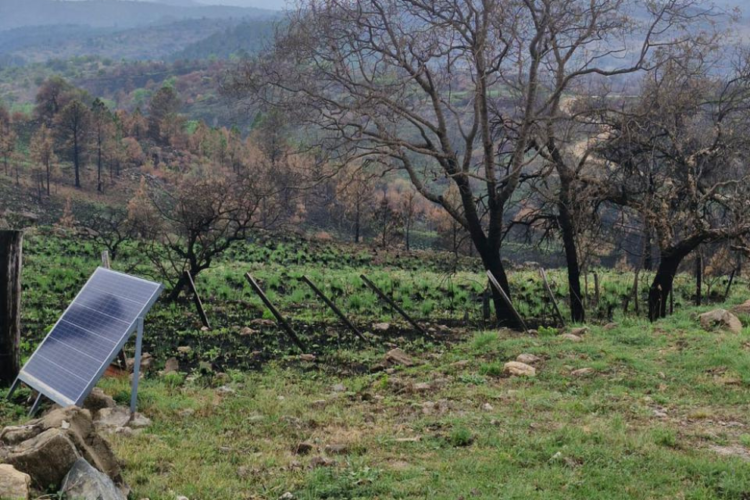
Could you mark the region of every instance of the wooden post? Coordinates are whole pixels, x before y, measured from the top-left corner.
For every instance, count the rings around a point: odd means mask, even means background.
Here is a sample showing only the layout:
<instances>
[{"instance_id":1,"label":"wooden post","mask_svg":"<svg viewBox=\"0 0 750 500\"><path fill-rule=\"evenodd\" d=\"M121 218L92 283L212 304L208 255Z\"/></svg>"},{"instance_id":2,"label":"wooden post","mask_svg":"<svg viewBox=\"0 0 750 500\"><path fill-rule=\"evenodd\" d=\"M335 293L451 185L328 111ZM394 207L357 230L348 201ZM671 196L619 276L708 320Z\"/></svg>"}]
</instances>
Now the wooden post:
<instances>
[{"instance_id":1,"label":"wooden post","mask_svg":"<svg viewBox=\"0 0 750 500\"><path fill-rule=\"evenodd\" d=\"M196 288L192 277L189 271L185 271L185 276L189 287L191 291L193 296L193 300L202 322L205 327L210 329L209 321L205 311L201 300Z\"/></svg>"},{"instance_id":2,"label":"wooden post","mask_svg":"<svg viewBox=\"0 0 750 500\"><path fill-rule=\"evenodd\" d=\"M20 360L21 300L22 246L23 231L8 231L2 230L0 234L0 385L9 385L14 382L21 368Z\"/></svg>"},{"instance_id":3,"label":"wooden post","mask_svg":"<svg viewBox=\"0 0 750 500\"><path fill-rule=\"evenodd\" d=\"M540 273L543 283L545 289L551 301L555 311L557 317L563 327L566 325L563 315L562 315L548 281L546 273L544 269L540 267Z\"/></svg>"},{"instance_id":4,"label":"wooden post","mask_svg":"<svg viewBox=\"0 0 750 500\"><path fill-rule=\"evenodd\" d=\"M107 269L111 269L110 259L109 256L108 251L104 250L106 251L102 251L101 255L102 263L102 267L106 268Z\"/></svg>"},{"instance_id":5,"label":"wooden post","mask_svg":"<svg viewBox=\"0 0 750 500\"><path fill-rule=\"evenodd\" d=\"M430 336L427 332L398 305L364 275L360 275L360 277L366 285L370 288L383 300L387 303L419 331L425 335Z\"/></svg>"},{"instance_id":6,"label":"wooden post","mask_svg":"<svg viewBox=\"0 0 750 500\"><path fill-rule=\"evenodd\" d=\"M728 299L731 289L737 270L735 267L732 272L730 276L730 278L726 288L723 301L726 302Z\"/></svg>"},{"instance_id":7,"label":"wooden post","mask_svg":"<svg viewBox=\"0 0 750 500\"><path fill-rule=\"evenodd\" d=\"M599 277L598 273L594 272L593 274L594 278L595 292L595 300L594 307L597 308L599 307L600 299L600 286Z\"/></svg>"},{"instance_id":8,"label":"wooden post","mask_svg":"<svg viewBox=\"0 0 750 500\"><path fill-rule=\"evenodd\" d=\"M253 289L272 313L295 345L304 352L306 352L304 345L299 338L293 329L266 296L262 289L248 271L245 276Z\"/></svg>"},{"instance_id":9,"label":"wooden post","mask_svg":"<svg viewBox=\"0 0 750 500\"><path fill-rule=\"evenodd\" d=\"M528 333L528 329L525 323L522 318L513 305L510 299L502 288L499 284L494 276L491 271L487 270L487 275L491 283L495 288L498 292L503 300L510 309L518 321L522 326L525 332Z\"/></svg>"},{"instance_id":10,"label":"wooden post","mask_svg":"<svg viewBox=\"0 0 750 500\"><path fill-rule=\"evenodd\" d=\"M700 246L697 250L696 259L695 271L696 285L696 297L695 302L697 306L702 305L702 289L703 267L703 258Z\"/></svg>"},{"instance_id":11,"label":"wooden post","mask_svg":"<svg viewBox=\"0 0 750 500\"><path fill-rule=\"evenodd\" d=\"M305 282L322 301L345 323L352 332L362 340L366 342L369 342L358 329L324 293L306 276L302 276L301 280Z\"/></svg>"}]
</instances>

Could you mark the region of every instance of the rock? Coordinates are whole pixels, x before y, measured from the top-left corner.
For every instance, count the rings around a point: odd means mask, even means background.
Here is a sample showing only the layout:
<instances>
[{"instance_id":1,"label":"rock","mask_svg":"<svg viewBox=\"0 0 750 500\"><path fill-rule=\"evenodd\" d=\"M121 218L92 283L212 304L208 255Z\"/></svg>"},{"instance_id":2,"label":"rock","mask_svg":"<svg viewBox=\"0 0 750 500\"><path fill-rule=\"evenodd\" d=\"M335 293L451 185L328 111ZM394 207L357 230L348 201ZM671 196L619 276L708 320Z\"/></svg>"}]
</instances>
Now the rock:
<instances>
[{"instance_id":1,"label":"rock","mask_svg":"<svg viewBox=\"0 0 750 500\"><path fill-rule=\"evenodd\" d=\"M140 370L142 373L146 373L150 371L153 365L154 360L150 353L142 353L141 358L140 366ZM128 370L132 372L135 362L135 358L130 358L126 360L126 365Z\"/></svg>"},{"instance_id":2,"label":"rock","mask_svg":"<svg viewBox=\"0 0 750 500\"><path fill-rule=\"evenodd\" d=\"M114 408L116 404L115 400L104 392L99 388L94 388L85 401L83 407L91 412L92 415L105 408Z\"/></svg>"},{"instance_id":3,"label":"rock","mask_svg":"<svg viewBox=\"0 0 750 500\"><path fill-rule=\"evenodd\" d=\"M64 430L60 429L48 429L37 436L16 446L7 458L7 462L18 470L28 474L36 487L41 490L46 490L51 486L57 489L65 475L80 456L75 446Z\"/></svg>"},{"instance_id":4,"label":"rock","mask_svg":"<svg viewBox=\"0 0 750 500\"><path fill-rule=\"evenodd\" d=\"M400 365L408 367L413 366L414 364L413 360L402 350L398 348L394 348L386 353L385 358L386 363Z\"/></svg>"},{"instance_id":5,"label":"rock","mask_svg":"<svg viewBox=\"0 0 750 500\"><path fill-rule=\"evenodd\" d=\"M313 444L312 444L308 442L302 442L297 445L295 449L295 453L299 455L305 455L311 452L314 448Z\"/></svg>"},{"instance_id":6,"label":"rock","mask_svg":"<svg viewBox=\"0 0 750 500\"><path fill-rule=\"evenodd\" d=\"M12 465L4 464L0 464L0 498L11 500L28 500L30 492L31 476L15 469Z\"/></svg>"},{"instance_id":7,"label":"rock","mask_svg":"<svg viewBox=\"0 0 750 500\"><path fill-rule=\"evenodd\" d=\"M180 417L185 418L192 416L195 412L196 411L192 408L188 408L181 410L177 413Z\"/></svg>"},{"instance_id":8,"label":"rock","mask_svg":"<svg viewBox=\"0 0 750 500\"><path fill-rule=\"evenodd\" d=\"M251 327L244 327L240 330L239 334L242 336L248 336L255 335L259 332L258 331L250 328Z\"/></svg>"},{"instance_id":9,"label":"rock","mask_svg":"<svg viewBox=\"0 0 750 500\"><path fill-rule=\"evenodd\" d=\"M316 360L316 356L313 354L304 354L300 355L300 360L308 362L313 362Z\"/></svg>"},{"instance_id":10,"label":"rock","mask_svg":"<svg viewBox=\"0 0 750 500\"><path fill-rule=\"evenodd\" d=\"M491 404L487 403L484 403L482 407L483 410L486 411L493 411L494 409L494 408Z\"/></svg>"},{"instance_id":11,"label":"rock","mask_svg":"<svg viewBox=\"0 0 750 500\"><path fill-rule=\"evenodd\" d=\"M588 333L589 329L588 327L578 327L580 328L575 328L570 331L569 333L576 336L580 336L579 337Z\"/></svg>"},{"instance_id":12,"label":"rock","mask_svg":"<svg viewBox=\"0 0 750 500\"><path fill-rule=\"evenodd\" d=\"M574 342L581 342L582 338L576 335L570 333L567 333L560 335L560 339L561 338Z\"/></svg>"},{"instance_id":13,"label":"rock","mask_svg":"<svg viewBox=\"0 0 750 500\"><path fill-rule=\"evenodd\" d=\"M336 384L332 387L332 391L335 392L346 392L347 389L346 388L343 384Z\"/></svg>"},{"instance_id":14,"label":"rock","mask_svg":"<svg viewBox=\"0 0 750 500\"><path fill-rule=\"evenodd\" d=\"M371 326L372 330L378 332L387 332L390 328L391 327L390 323L384 322L380 322L382 323L376 323Z\"/></svg>"},{"instance_id":15,"label":"rock","mask_svg":"<svg viewBox=\"0 0 750 500\"><path fill-rule=\"evenodd\" d=\"M521 363L528 364L532 364L540 361L542 359L532 354L525 353L521 353L516 359L516 361Z\"/></svg>"},{"instance_id":16,"label":"rock","mask_svg":"<svg viewBox=\"0 0 750 500\"><path fill-rule=\"evenodd\" d=\"M279 499L280 500L292 500L296 497L290 492L286 492L280 496Z\"/></svg>"},{"instance_id":17,"label":"rock","mask_svg":"<svg viewBox=\"0 0 750 500\"><path fill-rule=\"evenodd\" d=\"M411 388L413 392L427 392L431 390L433 386L429 383L422 382L413 384Z\"/></svg>"},{"instance_id":18,"label":"rock","mask_svg":"<svg viewBox=\"0 0 750 500\"><path fill-rule=\"evenodd\" d=\"M333 467L336 463L335 461L329 458L320 456L315 456L317 457L313 457L310 463L313 468L322 467Z\"/></svg>"},{"instance_id":19,"label":"rock","mask_svg":"<svg viewBox=\"0 0 750 500\"><path fill-rule=\"evenodd\" d=\"M743 326L739 319L734 315L728 311L723 309L717 309L703 314L702 313L699 317L701 325L705 330L710 331L716 328L726 329L737 334L741 333Z\"/></svg>"},{"instance_id":20,"label":"rock","mask_svg":"<svg viewBox=\"0 0 750 500\"><path fill-rule=\"evenodd\" d=\"M451 364L450 366L454 368L463 368L467 367L470 363L470 361L468 360L461 360Z\"/></svg>"},{"instance_id":21,"label":"rock","mask_svg":"<svg viewBox=\"0 0 750 500\"><path fill-rule=\"evenodd\" d=\"M130 420L130 410L124 407L116 407L114 408L107 408L100 410L94 423L95 426L98 431L107 433L114 432L119 428L127 426Z\"/></svg>"},{"instance_id":22,"label":"rock","mask_svg":"<svg viewBox=\"0 0 750 500\"><path fill-rule=\"evenodd\" d=\"M236 391L232 388L228 386L224 385L216 389L216 392L221 395L230 395L235 394Z\"/></svg>"},{"instance_id":23,"label":"rock","mask_svg":"<svg viewBox=\"0 0 750 500\"><path fill-rule=\"evenodd\" d=\"M258 318L260 319L255 319L250 322L251 325L261 327L273 327L277 324L273 321L274 320Z\"/></svg>"},{"instance_id":24,"label":"rock","mask_svg":"<svg viewBox=\"0 0 750 500\"><path fill-rule=\"evenodd\" d=\"M202 327L201 328L201 332L206 332L210 331L209 327L205 326L204 326Z\"/></svg>"},{"instance_id":25,"label":"rock","mask_svg":"<svg viewBox=\"0 0 750 500\"><path fill-rule=\"evenodd\" d=\"M77 500L127 500L127 497L118 489L110 478L90 465L86 460L79 458L74 464L65 477L62 487L62 492L66 493L68 498L73 498Z\"/></svg>"},{"instance_id":26,"label":"rock","mask_svg":"<svg viewBox=\"0 0 750 500\"><path fill-rule=\"evenodd\" d=\"M348 446L344 444L330 444L325 446L325 452L330 455L339 455L348 454L349 450Z\"/></svg>"},{"instance_id":27,"label":"rock","mask_svg":"<svg viewBox=\"0 0 750 500\"><path fill-rule=\"evenodd\" d=\"M184 496L178 495L180 496L177 496L175 500L189 500L189 498Z\"/></svg>"},{"instance_id":28,"label":"rock","mask_svg":"<svg viewBox=\"0 0 750 500\"><path fill-rule=\"evenodd\" d=\"M593 369L589 367L585 367L585 368L578 369L571 371L571 375L576 376L586 376L594 373L594 369Z\"/></svg>"},{"instance_id":29,"label":"rock","mask_svg":"<svg viewBox=\"0 0 750 500\"><path fill-rule=\"evenodd\" d=\"M148 427L153 423L150 419L139 413L135 413L133 417L128 423L128 427L135 429L141 429L147 427Z\"/></svg>"},{"instance_id":30,"label":"rock","mask_svg":"<svg viewBox=\"0 0 750 500\"><path fill-rule=\"evenodd\" d=\"M29 439L31 439L41 433L41 429L37 426L31 425L25 425L21 426L13 426L4 428L0 433L0 444L10 445L10 446L18 444Z\"/></svg>"},{"instance_id":31,"label":"rock","mask_svg":"<svg viewBox=\"0 0 750 500\"><path fill-rule=\"evenodd\" d=\"M192 352L192 348L189 346L180 346L176 349L178 353L186 355L191 353Z\"/></svg>"},{"instance_id":32,"label":"rock","mask_svg":"<svg viewBox=\"0 0 750 500\"><path fill-rule=\"evenodd\" d=\"M750 315L750 300L747 300L747 301L740 305L736 306L731 311L735 314L741 314Z\"/></svg>"},{"instance_id":33,"label":"rock","mask_svg":"<svg viewBox=\"0 0 750 500\"><path fill-rule=\"evenodd\" d=\"M326 407L328 403L327 400L315 400L310 403L310 407L316 409L322 409Z\"/></svg>"},{"instance_id":34,"label":"rock","mask_svg":"<svg viewBox=\"0 0 750 500\"><path fill-rule=\"evenodd\" d=\"M166 361L164 369L161 375L166 375L170 373L175 373L179 372L179 362L176 357L171 357Z\"/></svg>"},{"instance_id":35,"label":"rock","mask_svg":"<svg viewBox=\"0 0 750 500\"><path fill-rule=\"evenodd\" d=\"M534 377L536 374L536 369L529 365L524 363L512 361L505 363L503 370L503 374L510 376L515 376Z\"/></svg>"},{"instance_id":36,"label":"rock","mask_svg":"<svg viewBox=\"0 0 750 500\"><path fill-rule=\"evenodd\" d=\"M619 326L617 325L619 324L612 322L607 324L602 328L606 331L610 331L615 329Z\"/></svg>"}]
</instances>

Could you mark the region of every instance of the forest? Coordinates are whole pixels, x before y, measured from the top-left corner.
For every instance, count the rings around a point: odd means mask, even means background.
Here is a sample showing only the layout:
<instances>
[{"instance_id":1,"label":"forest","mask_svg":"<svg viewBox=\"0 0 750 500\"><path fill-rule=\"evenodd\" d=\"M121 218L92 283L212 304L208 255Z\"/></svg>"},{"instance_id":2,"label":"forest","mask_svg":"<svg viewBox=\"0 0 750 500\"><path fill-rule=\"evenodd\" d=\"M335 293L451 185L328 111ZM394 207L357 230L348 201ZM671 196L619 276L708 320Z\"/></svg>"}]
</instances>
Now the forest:
<instances>
[{"instance_id":1,"label":"forest","mask_svg":"<svg viewBox=\"0 0 750 500\"><path fill-rule=\"evenodd\" d=\"M749 286L746 258L750 253L750 54L747 14L730 2L610 0L304 0L282 12L192 3L56 1L61 17L25 22L21 10L0 24L0 259L0 418L0 498L285 498L744 498L750 494L750 422L747 418ZM28 377L34 362L60 348L70 360L56 376L64 380L97 359L95 322L77 324L81 338L60 329L79 301L87 299L101 268L160 286L134 338L111 350L80 405ZM30 455L52 430L70 437L72 459L38 469ZM97 478L101 491L78 489L74 474ZM24 7L32 17L46 8L36 1ZM112 25L107 15L120 12L123 22ZM26 422L28 408L42 417Z\"/></svg>"}]
</instances>

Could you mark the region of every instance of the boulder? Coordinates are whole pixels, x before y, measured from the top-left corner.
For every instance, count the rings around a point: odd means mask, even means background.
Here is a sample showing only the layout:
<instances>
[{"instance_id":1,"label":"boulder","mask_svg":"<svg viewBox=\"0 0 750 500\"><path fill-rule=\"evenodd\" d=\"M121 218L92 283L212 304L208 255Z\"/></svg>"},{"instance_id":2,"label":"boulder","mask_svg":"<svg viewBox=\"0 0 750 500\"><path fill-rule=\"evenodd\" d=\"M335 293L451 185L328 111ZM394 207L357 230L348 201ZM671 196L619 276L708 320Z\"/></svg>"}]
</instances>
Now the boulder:
<instances>
[{"instance_id":1,"label":"boulder","mask_svg":"<svg viewBox=\"0 0 750 500\"><path fill-rule=\"evenodd\" d=\"M165 375L170 373L174 373L179 372L179 362L176 357L171 357L166 361L164 370L163 370L162 374Z\"/></svg>"},{"instance_id":2,"label":"boulder","mask_svg":"<svg viewBox=\"0 0 750 500\"><path fill-rule=\"evenodd\" d=\"M113 408L107 408L100 411L94 423L98 431L108 433L116 431L119 428L127 426L130 420L130 410L124 407L117 407Z\"/></svg>"},{"instance_id":3,"label":"boulder","mask_svg":"<svg viewBox=\"0 0 750 500\"><path fill-rule=\"evenodd\" d=\"M515 376L534 377L536 374L536 369L528 364L513 361L505 363L503 370L503 374L510 376Z\"/></svg>"},{"instance_id":4,"label":"boulder","mask_svg":"<svg viewBox=\"0 0 750 500\"><path fill-rule=\"evenodd\" d=\"M394 348L386 353L385 357L385 361L390 364L395 364L402 365L408 367L413 366L414 364L413 360L402 350L398 348Z\"/></svg>"},{"instance_id":5,"label":"boulder","mask_svg":"<svg viewBox=\"0 0 750 500\"><path fill-rule=\"evenodd\" d=\"M4 464L0 464L0 498L10 500L28 500L30 492L31 476L15 469L12 465Z\"/></svg>"},{"instance_id":6,"label":"boulder","mask_svg":"<svg viewBox=\"0 0 750 500\"><path fill-rule=\"evenodd\" d=\"M747 301L740 305L736 306L732 309L732 313L737 314L741 314L750 315L750 300L747 300Z\"/></svg>"},{"instance_id":7,"label":"boulder","mask_svg":"<svg viewBox=\"0 0 750 500\"><path fill-rule=\"evenodd\" d=\"M378 332L387 332L390 328L391 327L390 323L384 322L380 322L382 323L376 323L372 325L372 330Z\"/></svg>"},{"instance_id":8,"label":"boulder","mask_svg":"<svg viewBox=\"0 0 750 500\"><path fill-rule=\"evenodd\" d=\"M716 329L716 328L728 330L737 334L741 333L743 326L739 319L735 315L724 309L718 309L702 314L699 317L700 323L704 330L710 331Z\"/></svg>"},{"instance_id":9,"label":"boulder","mask_svg":"<svg viewBox=\"0 0 750 500\"><path fill-rule=\"evenodd\" d=\"M516 359L517 362L528 364L532 364L540 361L542 359L532 354L525 353L521 353Z\"/></svg>"},{"instance_id":10,"label":"boulder","mask_svg":"<svg viewBox=\"0 0 750 500\"><path fill-rule=\"evenodd\" d=\"M560 335L560 339L561 338L574 342L581 342L582 338L574 334L568 333L567 333Z\"/></svg>"},{"instance_id":11,"label":"boulder","mask_svg":"<svg viewBox=\"0 0 750 500\"><path fill-rule=\"evenodd\" d=\"M83 407L89 410L93 416L100 410L106 408L113 408L117 405L113 398L109 396L99 388L94 388L85 401Z\"/></svg>"},{"instance_id":12,"label":"boulder","mask_svg":"<svg viewBox=\"0 0 750 500\"><path fill-rule=\"evenodd\" d=\"M589 329L588 327L579 327L577 328L573 328L569 333L576 336L580 336L579 337L588 333Z\"/></svg>"},{"instance_id":13,"label":"boulder","mask_svg":"<svg viewBox=\"0 0 750 500\"><path fill-rule=\"evenodd\" d=\"M8 445L11 446L19 444L24 441L31 439L41 433L41 429L37 426L31 425L24 425L20 426L10 426L3 429L0 433L0 444Z\"/></svg>"},{"instance_id":14,"label":"boulder","mask_svg":"<svg viewBox=\"0 0 750 500\"><path fill-rule=\"evenodd\" d=\"M110 478L89 464L86 460L79 458L73 465L65 477L62 486L62 492L66 494L68 498L73 498L79 500L127 500L127 498L116 486Z\"/></svg>"},{"instance_id":15,"label":"boulder","mask_svg":"<svg viewBox=\"0 0 750 500\"><path fill-rule=\"evenodd\" d=\"M618 326L618 324L614 322L612 322L607 324L602 328L606 331L610 331L616 329Z\"/></svg>"},{"instance_id":16,"label":"boulder","mask_svg":"<svg viewBox=\"0 0 750 500\"><path fill-rule=\"evenodd\" d=\"M67 472L80 456L75 446L64 430L60 429L50 429L29 440L22 443L13 449L7 459L8 463L17 469L29 475L37 489L46 490L51 487L57 488Z\"/></svg>"}]
</instances>

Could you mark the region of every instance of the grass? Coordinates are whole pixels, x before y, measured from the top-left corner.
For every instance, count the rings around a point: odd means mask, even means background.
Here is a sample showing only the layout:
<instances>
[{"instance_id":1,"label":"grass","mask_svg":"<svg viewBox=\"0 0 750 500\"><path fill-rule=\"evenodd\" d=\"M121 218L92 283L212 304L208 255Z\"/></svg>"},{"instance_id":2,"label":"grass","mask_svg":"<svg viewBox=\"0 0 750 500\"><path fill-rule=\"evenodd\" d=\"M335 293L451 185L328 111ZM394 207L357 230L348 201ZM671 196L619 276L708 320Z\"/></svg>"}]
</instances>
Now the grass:
<instances>
[{"instance_id":1,"label":"grass","mask_svg":"<svg viewBox=\"0 0 750 500\"><path fill-rule=\"evenodd\" d=\"M403 348L418 360L417 366L389 371L351 370L356 364L374 368L383 356L384 347L322 354L314 364L290 355L267 364L261 371L146 378L138 397L141 411L154 420L153 426L135 437L111 437L135 498L172 499L177 494L199 499L276 499L289 490L298 499L536 498L545 499L633 498L742 499L750 496L750 465L738 457L716 453L715 448L748 450L750 443L747 391L750 380L750 339L747 334L707 333L697 328L691 311L655 324L633 319L608 332L594 326L581 343L573 343L555 336L532 337L506 332L482 331L451 345L404 344ZM541 357L536 378L502 378L500 366L525 351ZM128 386L124 380L106 379L101 386L120 399L127 400ZM301 441L313 444L313 451L303 456L294 452ZM222 396L215 387L226 384L236 391ZM330 445L341 445L343 453L326 452ZM593 368L588 375L572 375L579 368ZM346 391L333 390L340 383Z\"/></svg>"}]
</instances>

